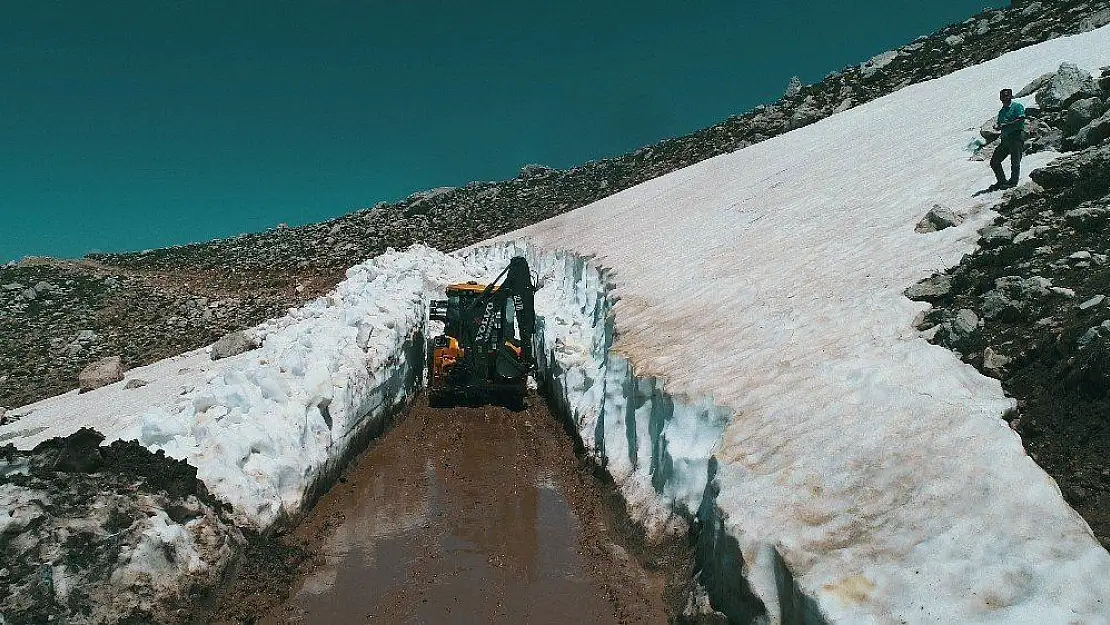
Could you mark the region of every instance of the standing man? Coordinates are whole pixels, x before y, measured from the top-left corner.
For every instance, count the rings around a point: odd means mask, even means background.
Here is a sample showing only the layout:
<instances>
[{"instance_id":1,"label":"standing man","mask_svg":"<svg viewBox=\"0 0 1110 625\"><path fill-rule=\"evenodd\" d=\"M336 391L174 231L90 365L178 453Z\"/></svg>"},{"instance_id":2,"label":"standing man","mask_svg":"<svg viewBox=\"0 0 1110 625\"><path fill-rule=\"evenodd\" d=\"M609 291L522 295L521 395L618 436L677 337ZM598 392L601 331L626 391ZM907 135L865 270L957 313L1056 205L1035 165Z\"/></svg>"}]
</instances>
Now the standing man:
<instances>
[{"instance_id":1,"label":"standing man","mask_svg":"<svg viewBox=\"0 0 1110 625\"><path fill-rule=\"evenodd\" d=\"M1022 104L1013 101L1011 89L1002 89L999 96L1002 106L997 116L995 128L1001 131L999 143L990 161L991 166L996 176L996 182L989 190L995 190L1014 187L1018 184L1020 164L1024 148L1023 136L1024 132L1025 110ZM1005 177L1002 166L1002 162L1008 155L1011 160L1011 175L1008 181Z\"/></svg>"}]
</instances>

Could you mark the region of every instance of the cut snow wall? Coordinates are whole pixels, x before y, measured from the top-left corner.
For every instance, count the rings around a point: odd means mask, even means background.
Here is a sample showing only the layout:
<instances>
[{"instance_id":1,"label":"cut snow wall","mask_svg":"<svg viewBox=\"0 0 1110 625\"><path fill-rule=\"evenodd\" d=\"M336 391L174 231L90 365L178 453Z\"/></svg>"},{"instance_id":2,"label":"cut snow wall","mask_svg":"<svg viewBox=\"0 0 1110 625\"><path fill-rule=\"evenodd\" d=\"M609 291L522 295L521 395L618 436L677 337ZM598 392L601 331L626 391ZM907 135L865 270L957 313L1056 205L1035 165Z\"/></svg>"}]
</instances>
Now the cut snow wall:
<instances>
[{"instance_id":1,"label":"cut snow wall","mask_svg":"<svg viewBox=\"0 0 1110 625\"><path fill-rule=\"evenodd\" d=\"M349 269L346 279L330 294L254 329L263 346L233 366L209 374L204 382L172 406L146 412L134 427L120 435L194 464L211 492L232 504L238 525L264 531L282 519L298 516L332 485L347 461L385 428L391 416L408 403L420 385L424 354L424 291L428 287L404 255L388 255Z\"/></svg>"},{"instance_id":2,"label":"cut snow wall","mask_svg":"<svg viewBox=\"0 0 1110 625\"><path fill-rule=\"evenodd\" d=\"M712 454L733 412L706 398L673 397L665 389L665 382L653 376L638 376L626 358L611 349L618 331L614 316L610 272L583 257L560 251L544 253L523 242L510 242L468 250L464 256L490 265L505 264L514 255L526 256L541 288L536 297L537 317L536 351L539 373L549 393L549 399L573 425L587 454L608 472L623 494L630 516L644 527L650 540L668 532L685 532L692 521L701 528L697 549L699 580L706 588L716 609L724 612L733 622L758 622L766 617L768 607L752 590L737 540L728 534L715 499L718 489L714 481L717 463ZM813 603L799 592L777 552L767 554L779 561L781 623L823 623Z\"/></svg>"},{"instance_id":3,"label":"cut snow wall","mask_svg":"<svg viewBox=\"0 0 1110 625\"><path fill-rule=\"evenodd\" d=\"M254 329L262 348L220 364L172 404L147 411L116 437L137 439L144 445L190 461L212 493L232 504L237 524L265 531L281 520L298 516L330 487L350 458L384 430L391 416L406 405L419 389L423 378L428 299L441 297L446 284L471 280L489 281L509 262L495 255L467 260L418 245L403 252L391 251L347 270L347 278L330 293Z\"/></svg>"}]
</instances>

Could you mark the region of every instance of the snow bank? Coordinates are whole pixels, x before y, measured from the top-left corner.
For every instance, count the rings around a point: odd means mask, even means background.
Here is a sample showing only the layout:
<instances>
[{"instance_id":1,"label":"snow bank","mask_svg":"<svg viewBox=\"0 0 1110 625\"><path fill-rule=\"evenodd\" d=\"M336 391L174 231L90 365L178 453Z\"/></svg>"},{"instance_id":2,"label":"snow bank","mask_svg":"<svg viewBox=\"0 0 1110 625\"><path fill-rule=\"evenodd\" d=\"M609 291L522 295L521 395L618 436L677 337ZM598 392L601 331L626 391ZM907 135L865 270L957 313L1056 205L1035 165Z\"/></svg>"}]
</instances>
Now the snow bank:
<instances>
[{"instance_id":1,"label":"snow bank","mask_svg":"<svg viewBox=\"0 0 1110 625\"><path fill-rule=\"evenodd\" d=\"M366 438L379 431L390 414L406 402L418 388L423 366L423 333L427 298L441 296L447 282L490 279L504 268L464 262L419 245L403 253L391 252L354 267L332 293L252 330L262 342L261 348L214 363L201 350L128 373L151 382L137 389L124 389L124 381L86 394L69 393L18 409L24 418L0 429L0 439L26 449L49 437L65 435L85 424L106 433L107 441L135 439L152 450L162 450L197 467L199 476L213 494L232 504L238 524L263 530L284 516L299 513ZM88 415L79 421L69 418L74 414Z\"/></svg>"}]
</instances>

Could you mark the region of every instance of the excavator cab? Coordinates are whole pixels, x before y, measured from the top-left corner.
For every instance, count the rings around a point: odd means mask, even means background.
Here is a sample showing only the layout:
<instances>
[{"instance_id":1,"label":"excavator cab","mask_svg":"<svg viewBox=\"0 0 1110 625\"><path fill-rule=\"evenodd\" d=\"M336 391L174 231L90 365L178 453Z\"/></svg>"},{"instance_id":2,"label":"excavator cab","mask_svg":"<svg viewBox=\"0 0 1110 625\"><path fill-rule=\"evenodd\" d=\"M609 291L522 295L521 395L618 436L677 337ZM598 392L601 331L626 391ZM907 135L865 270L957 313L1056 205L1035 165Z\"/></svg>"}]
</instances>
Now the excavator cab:
<instances>
[{"instance_id":1,"label":"excavator cab","mask_svg":"<svg viewBox=\"0 0 1110 625\"><path fill-rule=\"evenodd\" d=\"M446 289L446 299L430 301L429 319L444 322L444 333L428 340L428 386L429 400L433 405L464 397L504 401L520 406L527 391L527 377L534 370L533 339L535 329L534 288L526 259L517 256L494 281L487 285L472 282L449 285Z\"/></svg>"}]
</instances>

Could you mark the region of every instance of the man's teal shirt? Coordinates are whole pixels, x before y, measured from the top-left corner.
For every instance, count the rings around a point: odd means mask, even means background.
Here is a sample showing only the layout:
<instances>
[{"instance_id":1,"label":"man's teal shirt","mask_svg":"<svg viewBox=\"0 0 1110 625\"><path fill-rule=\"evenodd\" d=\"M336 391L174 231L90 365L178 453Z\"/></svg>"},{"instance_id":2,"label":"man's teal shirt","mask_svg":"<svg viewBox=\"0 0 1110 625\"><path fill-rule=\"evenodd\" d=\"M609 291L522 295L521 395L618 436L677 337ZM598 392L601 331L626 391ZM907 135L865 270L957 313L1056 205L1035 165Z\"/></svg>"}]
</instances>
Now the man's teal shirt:
<instances>
[{"instance_id":1,"label":"man's teal shirt","mask_svg":"<svg viewBox=\"0 0 1110 625\"><path fill-rule=\"evenodd\" d=\"M1020 136L1024 128L1024 120L1014 122L1025 115L1025 110L1023 105L1016 101L1012 101L1009 105L1004 107L998 112L997 123L1001 130L1003 136L1007 137Z\"/></svg>"}]
</instances>

